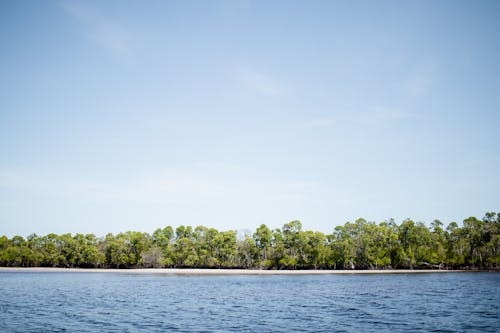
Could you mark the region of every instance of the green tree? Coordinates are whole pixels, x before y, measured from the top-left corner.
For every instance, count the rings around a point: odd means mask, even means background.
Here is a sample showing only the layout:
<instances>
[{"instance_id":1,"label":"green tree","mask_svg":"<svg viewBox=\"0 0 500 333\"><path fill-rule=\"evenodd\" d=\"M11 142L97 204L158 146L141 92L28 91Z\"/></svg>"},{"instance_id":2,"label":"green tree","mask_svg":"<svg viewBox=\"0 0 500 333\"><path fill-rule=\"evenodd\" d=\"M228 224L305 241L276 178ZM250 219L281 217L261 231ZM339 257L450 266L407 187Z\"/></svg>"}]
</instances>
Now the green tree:
<instances>
[{"instance_id":1,"label":"green tree","mask_svg":"<svg viewBox=\"0 0 500 333\"><path fill-rule=\"evenodd\" d=\"M267 261L269 247L271 246L271 241L273 236L272 232L265 224L261 224L256 230L254 234L253 233L253 238L257 247L261 250L262 255L261 260L261 266L265 267L269 265Z\"/></svg>"},{"instance_id":2,"label":"green tree","mask_svg":"<svg viewBox=\"0 0 500 333\"><path fill-rule=\"evenodd\" d=\"M175 267L199 267L199 260L197 255L195 243L192 239L185 237L181 237L183 238L178 238L172 246L172 255L173 263Z\"/></svg>"},{"instance_id":3,"label":"green tree","mask_svg":"<svg viewBox=\"0 0 500 333\"><path fill-rule=\"evenodd\" d=\"M259 249L256 244L254 238L246 236L245 239L237 241L237 266L244 268L252 268L257 266L255 265L259 258Z\"/></svg>"},{"instance_id":4,"label":"green tree","mask_svg":"<svg viewBox=\"0 0 500 333\"><path fill-rule=\"evenodd\" d=\"M303 268L313 268L315 269L328 267L329 248L326 244L327 240L326 236L322 232L304 231L305 244L303 249L305 257L303 264Z\"/></svg>"},{"instance_id":5,"label":"green tree","mask_svg":"<svg viewBox=\"0 0 500 333\"><path fill-rule=\"evenodd\" d=\"M168 245L170 244L174 237L174 232L172 226L168 226L164 228L163 229L159 228L154 231L152 236L152 240L154 245L159 247L162 249L167 249Z\"/></svg>"},{"instance_id":6,"label":"green tree","mask_svg":"<svg viewBox=\"0 0 500 333\"><path fill-rule=\"evenodd\" d=\"M123 234L114 235L110 233L106 235L104 242L105 244L105 251L106 265L111 267L120 268L125 268L130 266L131 260L130 262L129 252L130 250L126 239Z\"/></svg>"},{"instance_id":7,"label":"green tree","mask_svg":"<svg viewBox=\"0 0 500 333\"><path fill-rule=\"evenodd\" d=\"M219 231L215 228L180 226L174 230L170 226L156 229L152 235L143 232L129 231L115 235L109 234L104 238L99 238L92 234L50 234L43 236L32 234L25 239L21 236L15 236L10 239L5 236L0 236L0 266L94 267L112 267L119 268L142 267L197 267L210 268L255 267L271 269L316 269L331 268L338 269L405 268L439 268L443 267L458 268L500 269L500 213L487 212L481 220L474 217L465 218L461 227L455 222L450 223L445 230L441 221L435 219L428 228L423 222L415 222L409 219L405 220L399 225L392 220L376 223L361 218L336 227L332 234L326 235L320 232L303 231L301 222L297 220L284 224L282 229L271 230L264 224L258 227L252 236L237 240L236 231Z\"/></svg>"}]
</instances>

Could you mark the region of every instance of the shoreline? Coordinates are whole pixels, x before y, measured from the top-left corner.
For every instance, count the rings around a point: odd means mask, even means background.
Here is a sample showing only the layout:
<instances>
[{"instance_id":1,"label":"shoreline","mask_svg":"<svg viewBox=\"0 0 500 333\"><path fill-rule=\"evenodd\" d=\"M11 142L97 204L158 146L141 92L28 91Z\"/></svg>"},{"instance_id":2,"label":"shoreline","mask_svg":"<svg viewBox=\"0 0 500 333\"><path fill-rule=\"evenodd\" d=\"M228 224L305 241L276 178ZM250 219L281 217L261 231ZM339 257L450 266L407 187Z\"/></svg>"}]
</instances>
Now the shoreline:
<instances>
[{"instance_id":1,"label":"shoreline","mask_svg":"<svg viewBox=\"0 0 500 333\"><path fill-rule=\"evenodd\" d=\"M446 270L418 269L414 270L408 269L369 270L269 270L247 269L207 269L187 268L183 269L177 268L149 268L131 269L73 268L35 267L0 267L0 273L6 272L29 273L104 273L127 274L162 275L196 275L200 276L207 275L338 275L383 274L416 274L439 273L474 272L487 272L489 271L466 270Z\"/></svg>"}]
</instances>

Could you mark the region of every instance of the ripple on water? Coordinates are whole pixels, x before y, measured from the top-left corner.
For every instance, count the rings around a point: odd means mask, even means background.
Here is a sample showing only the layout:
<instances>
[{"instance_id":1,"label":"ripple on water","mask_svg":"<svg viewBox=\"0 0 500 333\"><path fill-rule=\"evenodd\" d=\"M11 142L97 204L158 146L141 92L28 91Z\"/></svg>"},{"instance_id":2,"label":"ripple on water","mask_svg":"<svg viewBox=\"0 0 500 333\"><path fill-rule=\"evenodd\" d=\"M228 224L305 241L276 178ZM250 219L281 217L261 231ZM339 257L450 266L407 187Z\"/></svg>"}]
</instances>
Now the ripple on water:
<instances>
[{"instance_id":1,"label":"ripple on water","mask_svg":"<svg viewBox=\"0 0 500 333\"><path fill-rule=\"evenodd\" d=\"M0 332L61 332L65 331L92 332L272 332L358 332L362 331L397 332L431 331L448 332L464 331L473 332L496 332L499 321L500 275L495 273L463 273L404 275L385 275L265 276L149 276L128 274L0 273Z\"/></svg>"}]
</instances>

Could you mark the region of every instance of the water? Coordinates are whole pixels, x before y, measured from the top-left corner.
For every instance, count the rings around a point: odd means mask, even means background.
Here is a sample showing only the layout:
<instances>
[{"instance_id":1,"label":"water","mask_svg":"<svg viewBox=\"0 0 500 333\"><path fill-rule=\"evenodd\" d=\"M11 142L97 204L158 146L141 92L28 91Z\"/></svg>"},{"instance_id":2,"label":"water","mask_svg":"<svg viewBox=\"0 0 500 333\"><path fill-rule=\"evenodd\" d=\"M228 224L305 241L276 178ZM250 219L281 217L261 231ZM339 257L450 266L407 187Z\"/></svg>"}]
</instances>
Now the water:
<instances>
[{"instance_id":1,"label":"water","mask_svg":"<svg viewBox=\"0 0 500 333\"><path fill-rule=\"evenodd\" d=\"M500 273L471 273L364 275L250 276L203 276L137 275L122 273L0 273L0 332L194 332L366 332L370 331L385 332L498 332L500 325Z\"/></svg>"}]
</instances>

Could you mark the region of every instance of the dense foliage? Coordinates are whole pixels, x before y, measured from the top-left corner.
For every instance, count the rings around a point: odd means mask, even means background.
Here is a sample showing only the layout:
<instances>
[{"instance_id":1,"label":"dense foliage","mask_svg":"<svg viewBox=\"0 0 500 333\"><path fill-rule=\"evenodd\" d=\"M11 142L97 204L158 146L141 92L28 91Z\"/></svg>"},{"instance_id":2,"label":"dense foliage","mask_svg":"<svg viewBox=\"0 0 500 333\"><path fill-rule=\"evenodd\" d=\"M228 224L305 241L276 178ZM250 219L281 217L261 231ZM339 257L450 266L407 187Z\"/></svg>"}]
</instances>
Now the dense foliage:
<instances>
[{"instance_id":1,"label":"dense foliage","mask_svg":"<svg viewBox=\"0 0 500 333\"><path fill-rule=\"evenodd\" d=\"M34 233L26 238L15 236L10 239L5 236L0 237L0 266L89 267L121 268L142 267L252 268L275 269L363 269L406 268L463 268L500 269L500 213L487 213L482 220L472 217L465 219L461 227L453 221L445 229L439 220L432 221L430 228L423 223L406 219L399 225L392 220L376 223L361 219L336 227L332 234L302 230L301 221L291 221L279 229L271 230L265 224L258 227L254 233L238 239L236 231L219 231L214 228L183 226L174 229L170 226L155 230L152 234L130 231L114 235L110 233L103 238L90 234L72 234L38 236Z\"/></svg>"}]
</instances>

